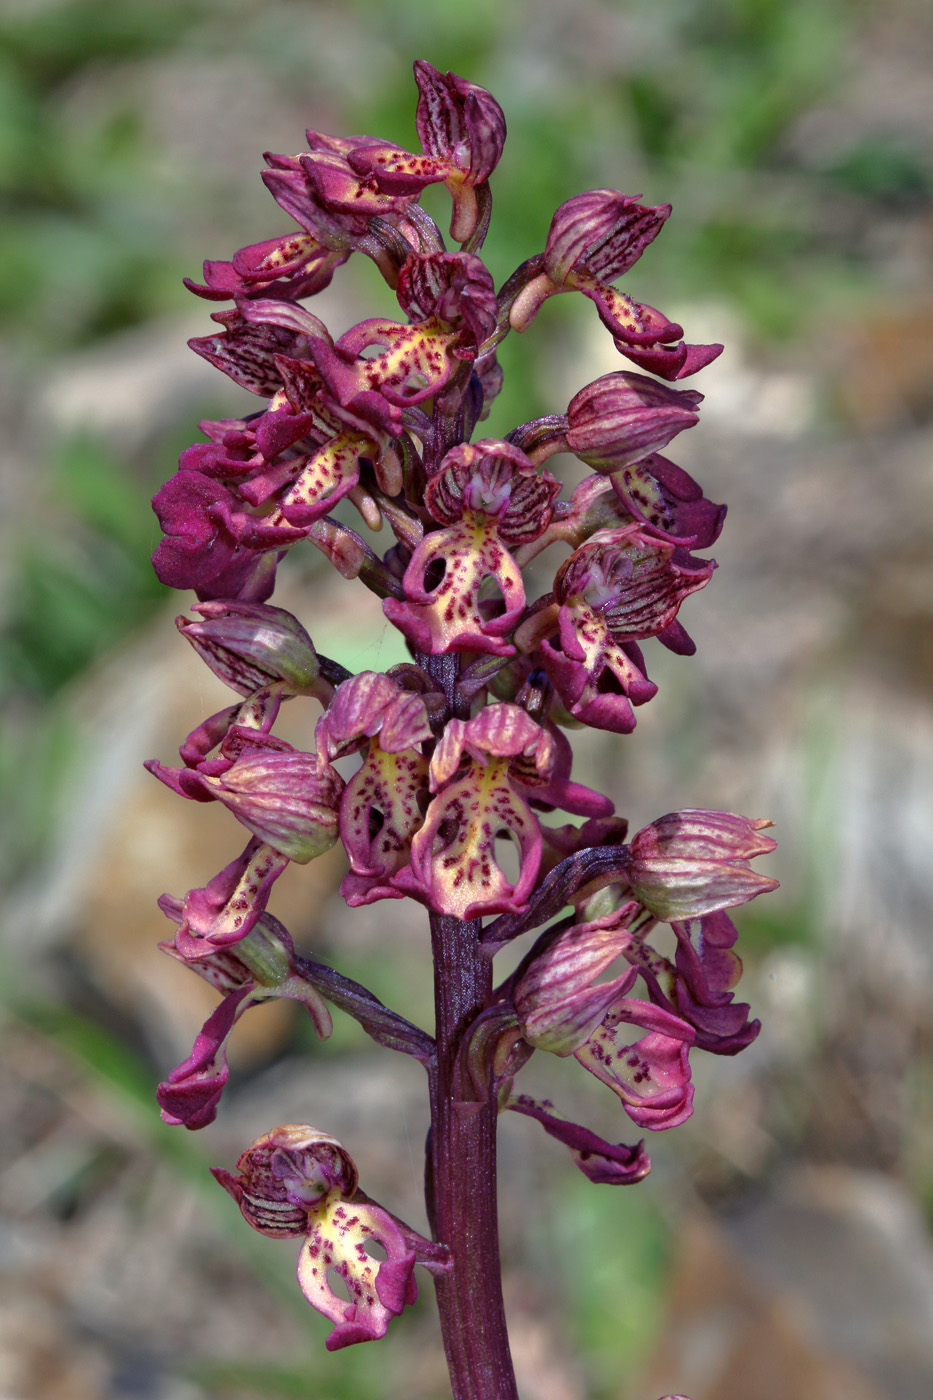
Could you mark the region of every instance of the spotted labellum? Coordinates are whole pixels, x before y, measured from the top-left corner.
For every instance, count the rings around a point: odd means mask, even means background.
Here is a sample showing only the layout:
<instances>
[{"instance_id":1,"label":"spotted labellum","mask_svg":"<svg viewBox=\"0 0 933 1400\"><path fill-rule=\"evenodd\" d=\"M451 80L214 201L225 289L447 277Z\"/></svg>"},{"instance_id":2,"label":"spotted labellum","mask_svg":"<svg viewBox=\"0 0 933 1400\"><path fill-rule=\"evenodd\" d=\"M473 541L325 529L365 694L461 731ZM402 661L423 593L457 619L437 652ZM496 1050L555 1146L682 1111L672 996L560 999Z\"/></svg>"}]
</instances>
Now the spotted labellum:
<instances>
[{"instance_id":1,"label":"spotted labellum","mask_svg":"<svg viewBox=\"0 0 933 1400\"><path fill-rule=\"evenodd\" d=\"M518 1075L535 1053L571 1059L617 1098L621 1122L654 1132L681 1124L694 1111L692 1056L740 1052L760 1029L733 992L742 968L729 911L777 884L750 863L774 848L765 820L693 808L664 815L628 837L613 798L572 778L572 731L587 725L617 744L658 689L646 670L655 641L681 657L695 650L680 611L711 582L725 510L662 451L699 421L702 394L680 385L720 354L721 346L687 344L680 326L637 298L637 268L672 211L608 188L570 196L553 215L545 242L498 288L482 257L506 126L500 104L478 84L417 61L416 152L380 139L307 133L302 153L269 156L263 179L287 223L225 260L208 261L191 291L212 304L215 328L190 346L253 397L238 418L208 420L152 503L163 534L152 561L161 581L197 596L177 628L233 696L183 740L177 766L152 759L148 769L182 799L218 803L249 833L245 848L200 887L159 901L175 932L161 948L220 994L190 1053L157 1090L164 1121L196 1130L213 1121L229 1075L225 1047L250 1007L280 997L301 1004L321 1039L331 1034L333 1008L355 1018L376 1044L410 1055L426 1067L431 1116L425 1191L430 1239L363 1194L349 1152L329 1134L295 1122L266 1131L218 1178L252 1228L267 1236L301 1238L298 1282L310 1305L330 1321L329 1350L380 1338L416 1297L415 1264L433 1275L453 1394L471 1400L517 1400L502 1303L496 1219L495 1128L503 1111L535 1120L594 1184L635 1185L651 1170L644 1142L612 1142L523 1090ZM347 859L340 892L348 907L408 899L426 910L435 977L436 1024L433 1036L328 964L307 957L267 907L288 864L307 865L339 843ZM502 438L477 434L502 383L496 350L509 333L545 334L548 299L566 292L591 301L624 366L581 386L563 410L516 426ZM368 590L409 649L406 663L355 674L314 647L315 605L302 621L269 601L286 552L312 545L347 583ZM359 255L372 260L397 302L397 313L369 317L335 337L306 304ZM289 743L275 729L284 704L305 715L303 742ZM432 185L451 196L443 231L419 202ZM563 453L588 471L572 489L548 468ZM495 954L515 943L512 974L495 977Z\"/></svg>"}]
</instances>

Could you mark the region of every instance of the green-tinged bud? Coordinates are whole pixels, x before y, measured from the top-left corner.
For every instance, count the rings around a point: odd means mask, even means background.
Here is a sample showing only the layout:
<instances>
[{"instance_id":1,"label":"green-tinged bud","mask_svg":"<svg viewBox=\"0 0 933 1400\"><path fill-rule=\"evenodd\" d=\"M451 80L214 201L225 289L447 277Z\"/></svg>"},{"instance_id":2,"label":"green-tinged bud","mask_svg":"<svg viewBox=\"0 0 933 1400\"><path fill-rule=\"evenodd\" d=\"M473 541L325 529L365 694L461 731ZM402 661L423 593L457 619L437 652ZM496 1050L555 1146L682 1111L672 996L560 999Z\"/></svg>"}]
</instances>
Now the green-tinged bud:
<instances>
[{"instance_id":1,"label":"green-tinged bud","mask_svg":"<svg viewBox=\"0 0 933 1400\"><path fill-rule=\"evenodd\" d=\"M277 921L266 915L261 918L251 932L236 946L235 955L247 968L253 981L258 988L278 989L294 973L294 946L290 937Z\"/></svg>"},{"instance_id":2,"label":"green-tinged bud","mask_svg":"<svg viewBox=\"0 0 933 1400\"><path fill-rule=\"evenodd\" d=\"M634 835L624 866L632 894L659 920L673 922L695 919L718 910L735 907L777 887L777 881L750 869L750 859L775 850L776 842L760 832L772 824L766 819L750 820L734 813L688 809L663 816Z\"/></svg>"},{"instance_id":3,"label":"green-tinged bud","mask_svg":"<svg viewBox=\"0 0 933 1400\"><path fill-rule=\"evenodd\" d=\"M196 604L193 609L202 614L204 621L192 621L182 616L175 620L178 628L212 670L233 689L246 696L270 684L283 683L287 693L312 696L326 703L332 693L332 686L321 677L318 658L310 638L297 619L284 609L264 604L225 599Z\"/></svg>"},{"instance_id":4,"label":"green-tinged bud","mask_svg":"<svg viewBox=\"0 0 933 1400\"><path fill-rule=\"evenodd\" d=\"M539 940L515 986L514 1000L525 1038L535 1047L563 1056L572 1054L589 1039L612 1005L629 991L638 974L635 968L629 968L619 977L608 982L596 981L626 950L633 940L626 923L638 907L630 901L624 908L601 918L550 931Z\"/></svg>"}]
</instances>

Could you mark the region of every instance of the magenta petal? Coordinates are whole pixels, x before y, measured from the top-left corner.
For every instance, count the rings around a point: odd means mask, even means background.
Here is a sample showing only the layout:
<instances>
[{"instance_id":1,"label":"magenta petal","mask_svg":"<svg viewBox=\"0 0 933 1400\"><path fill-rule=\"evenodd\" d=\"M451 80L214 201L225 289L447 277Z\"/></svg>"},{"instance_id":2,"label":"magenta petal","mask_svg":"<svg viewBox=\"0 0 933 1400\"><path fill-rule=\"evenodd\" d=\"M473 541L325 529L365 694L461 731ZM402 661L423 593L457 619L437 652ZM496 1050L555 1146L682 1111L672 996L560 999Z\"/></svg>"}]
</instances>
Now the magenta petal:
<instances>
[{"instance_id":1,"label":"magenta petal","mask_svg":"<svg viewBox=\"0 0 933 1400\"><path fill-rule=\"evenodd\" d=\"M626 922L639 908L633 901L617 912L598 919L563 927L559 924L540 937L521 965L512 994L523 1035L532 1046L563 1056L573 1053L589 1040L612 1008L617 1016L620 1008L630 1006L626 998L637 976L637 968L627 966L621 975L605 983L597 979L628 951L633 939Z\"/></svg>"},{"instance_id":2,"label":"magenta petal","mask_svg":"<svg viewBox=\"0 0 933 1400\"><path fill-rule=\"evenodd\" d=\"M613 190L601 189L574 196L559 207L553 216L546 242L545 267L549 275L561 284L573 270L582 267L602 281L611 282L630 269L659 232L671 211L670 205L654 207L639 204L637 199Z\"/></svg>"},{"instance_id":3,"label":"magenta petal","mask_svg":"<svg viewBox=\"0 0 933 1400\"><path fill-rule=\"evenodd\" d=\"M225 1043L236 1021L248 1005L253 991L252 984L247 984L227 995L205 1023L195 1042L190 1057L174 1069L158 1088L157 1098L161 1108L163 1121L172 1125L182 1125L191 1130L200 1129L215 1120L219 1101L229 1073L226 1060Z\"/></svg>"},{"instance_id":4,"label":"magenta petal","mask_svg":"<svg viewBox=\"0 0 933 1400\"><path fill-rule=\"evenodd\" d=\"M383 604L384 612L417 651L431 655L472 650L511 656L515 648L503 638L516 624L526 606L521 571L499 538L495 520L467 512L462 520L444 529L429 532L417 547L403 577L406 600L387 598ZM481 584L490 576L502 594L501 610L489 617L480 599ZM427 584L433 564L444 564L443 576L438 583Z\"/></svg>"},{"instance_id":5,"label":"magenta petal","mask_svg":"<svg viewBox=\"0 0 933 1400\"><path fill-rule=\"evenodd\" d=\"M678 380L697 372L718 357L724 347L718 344L704 345L686 345L682 340L677 346L655 345L634 345L617 338L616 347L623 355L634 363L668 381Z\"/></svg>"},{"instance_id":6,"label":"magenta petal","mask_svg":"<svg viewBox=\"0 0 933 1400\"><path fill-rule=\"evenodd\" d=\"M678 943L676 957L676 999L678 1012L697 1029L697 1046L713 1053L734 1055L753 1041L761 1029L760 1022L749 1020L749 1004L733 1002L733 989L742 972L742 961L732 949L738 935L735 926L724 911L717 911L699 919L673 924Z\"/></svg>"},{"instance_id":7,"label":"magenta petal","mask_svg":"<svg viewBox=\"0 0 933 1400\"><path fill-rule=\"evenodd\" d=\"M558 808L566 812L588 818L608 818L614 813L614 803L606 796L584 785L571 780L572 748L565 734L556 725L548 724L547 730L554 742L553 761L549 757L548 774L532 774L525 768L521 774L515 773L514 778L524 789L533 807L537 810L549 811Z\"/></svg>"},{"instance_id":8,"label":"magenta petal","mask_svg":"<svg viewBox=\"0 0 933 1400\"><path fill-rule=\"evenodd\" d=\"M363 764L347 785L341 804L340 834L352 868L341 889L349 904L370 903L376 898L397 895L389 883L408 863L411 843L423 820L421 802L427 791L428 760L417 752L388 753L375 741Z\"/></svg>"},{"instance_id":9,"label":"magenta petal","mask_svg":"<svg viewBox=\"0 0 933 1400\"><path fill-rule=\"evenodd\" d=\"M690 920L741 904L777 887L778 882L751 869L750 860L773 851L777 842L760 832L771 824L765 820L750 820L737 814L699 809L689 809L663 816L633 836L625 867L632 892L657 917L667 922Z\"/></svg>"},{"instance_id":10,"label":"magenta petal","mask_svg":"<svg viewBox=\"0 0 933 1400\"><path fill-rule=\"evenodd\" d=\"M232 517L237 507L236 498L222 483L196 472L180 471L157 491L152 503L165 537L158 546L153 556L153 565L159 581L173 588L197 588L207 585L232 562L237 549Z\"/></svg>"},{"instance_id":11,"label":"magenta petal","mask_svg":"<svg viewBox=\"0 0 933 1400\"><path fill-rule=\"evenodd\" d=\"M201 285L186 277L183 283L195 294L212 301L227 300L236 295L275 297L290 301L298 301L315 294L329 285L336 267L346 260L347 253L333 253L307 234L291 234L239 249L232 261L206 261L203 265L205 284Z\"/></svg>"},{"instance_id":12,"label":"magenta petal","mask_svg":"<svg viewBox=\"0 0 933 1400\"><path fill-rule=\"evenodd\" d=\"M633 1044L623 1044L612 1026L603 1025L575 1055L581 1064L616 1093L628 1114L639 1126L655 1131L679 1125L692 1114L693 1091L690 1076L688 1039L651 1031ZM693 1030L681 1022L691 1039Z\"/></svg>"},{"instance_id":13,"label":"magenta petal","mask_svg":"<svg viewBox=\"0 0 933 1400\"><path fill-rule=\"evenodd\" d=\"M404 690L389 676L378 672L364 671L340 684L316 731L316 742L322 755L329 760L356 751L366 740L378 736L380 749L396 754L430 739L432 734L423 700L413 692Z\"/></svg>"},{"instance_id":14,"label":"magenta petal","mask_svg":"<svg viewBox=\"0 0 933 1400\"><path fill-rule=\"evenodd\" d=\"M509 758L491 756L485 764L473 760L468 775L443 787L430 804L425 820L412 841L410 866L399 873L392 883L404 892L421 899L437 911L466 920L487 914L521 911L532 891L540 864L542 841L539 825L526 802L516 793L509 780ZM518 845L521 865L514 887L496 863L495 842L499 836L511 838ZM494 709L514 709L503 705Z\"/></svg>"},{"instance_id":15,"label":"magenta petal","mask_svg":"<svg viewBox=\"0 0 933 1400\"><path fill-rule=\"evenodd\" d=\"M706 499L699 484L683 469L659 454L651 454L636 464L613 474L610 479L616 495L635 518L672 543L703 549L709 547L719 537L727 508Z\"/></svg>"},{"instance_id":16,"label":"magenta petal","mask_svg":"<svg viewBox=\"0 0 933 1400\"><path fill-rule=\"evenodd\" d=\"M582 624L578 622L574 610L563 607L559 619L559 637L542 642L541 654L548 675L571 714L590 726L618 733L629 733L636 727L633 706L643 703L656 693L656 688L646 677L633 659L634 648L613 641L604 622L590 613ZM585 640L586 650L581 643L581 632ZM591 616L594 625L588 625Z\"/></svg>"},{"instance_id":17,"label":"magenta petal","mask_svg":"<svg viewBox=\"0 0 933 1400\"><path fill-rule=\"evenodd\" d=\"M622 1144L611 1144L590 1130L563 1118L548 1100L537 1101L526 1095L518 1095L507 1102L507 1108L533 1118L540 1122L548 1134L570 1148L575 1164L593 1183L619 1185L634 1184L644 1179L650 1173L651 1163L642 1141L632 1147Z\"/></svg>"},{"instance_id":18,"label":"magenta petal","mask_svg":"<svg viewBox=\"0 0 933 1400\"><path fill-rule=\"evenodd\" d=\"M453 73L443 74L426 60L416 60L414 64L415 79L419 90L415 127L426 155L451 159L476 183L488 180L501 155L506 135L506 123L501 107L487 90Z\"/></svg>"},{"instance_id":19,"label":"magenta petal","mask_svg":"<svg viewBox=\"0 0 933 1400\"><path fill-rule=\"evenodd\" d=\"M698 422L697 407L702 396L692 391L676 391L638 374L618 372L603 376L580 391L568 406L567 446L577 456L598 471L608 474L629 466L664 447L678 433Z\"/></svg>"},{"instance_id":20,"label":"magenta petal","mask_svg":"<svg viewBox=\"0 0 933 1400\"><path fill-rule=\"evenodd\" d=\"M201 889L190 890L183 901L181 921L175 942L182 957L194 959L237 942L249 933L265 910L273 884L288 864L288 859L253 837L241 854ZM173 916L160 900L163 911Z\"/></svg>"},{"instance_id":21,"label":"magenta petal","mask_svg":"<svg viewBox=\"0 0 933 1400\"><path fill-rule=\"evenodd\" d=\"M492 277L479 257L460 253L410 253L401 269L396 291L401 308L411 321L420 322L436 317L447 328L459 331L459 353L474 356L479 345L494 331L498 309Z\"/></svg>"}]
</instances>

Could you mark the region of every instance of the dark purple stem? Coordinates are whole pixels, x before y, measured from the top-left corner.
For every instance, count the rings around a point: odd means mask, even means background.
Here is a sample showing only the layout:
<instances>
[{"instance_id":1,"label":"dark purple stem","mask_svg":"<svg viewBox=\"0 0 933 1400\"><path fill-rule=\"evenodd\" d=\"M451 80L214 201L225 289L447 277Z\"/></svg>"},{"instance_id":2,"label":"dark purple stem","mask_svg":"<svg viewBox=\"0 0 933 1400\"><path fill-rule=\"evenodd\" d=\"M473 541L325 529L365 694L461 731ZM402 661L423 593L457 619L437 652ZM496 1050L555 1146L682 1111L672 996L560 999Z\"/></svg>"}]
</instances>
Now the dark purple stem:
<instances>
[{"instance_id":1,"label":"dark purple stem","mask_svg":"<svg viewBox=\"0 0 933 1400\"><path fill-rule=\"evenodd\" d=\"M434 914L430 916L435 976L437 1072L432 1078L428 1205L437 1239L449 1247L453 1265L449 1272L434 1278L454 1400L518 1400L509 1347L502 1294L497 1218L496 1153L497 1106L493 1095L477 1103L474 1089L458 1083L457 1053L465 1030L489 1001L493 966L479 950L480 920L468 923Z\"/></svg>"},{"instance_id":2,"label":"dark purple stem","mask_svg":"<svg viewBox=\"0 0 933 1400\"><path fill-rule=\"evenodd\" d=\"M492 962L480 949L481 920L468 922L432 913L430 919L434 965L437 1061L431 1077L431 1125L426 1178L427 1207L435 1237L450 1249L450 1270L435 1277L439 1313L454 1400L518 1400L508 1340L502 1291L498 1236L496 1154L497 1104L493 1092L478 1102L475 1085L460 1083L464 1065L457 1060L465 1031L490 1001L492 989ZM468 701L457 704L456 689L459 656L418 657L419 663L431 673L448 700L448 719Z\"/></svg>"}]
</instances>

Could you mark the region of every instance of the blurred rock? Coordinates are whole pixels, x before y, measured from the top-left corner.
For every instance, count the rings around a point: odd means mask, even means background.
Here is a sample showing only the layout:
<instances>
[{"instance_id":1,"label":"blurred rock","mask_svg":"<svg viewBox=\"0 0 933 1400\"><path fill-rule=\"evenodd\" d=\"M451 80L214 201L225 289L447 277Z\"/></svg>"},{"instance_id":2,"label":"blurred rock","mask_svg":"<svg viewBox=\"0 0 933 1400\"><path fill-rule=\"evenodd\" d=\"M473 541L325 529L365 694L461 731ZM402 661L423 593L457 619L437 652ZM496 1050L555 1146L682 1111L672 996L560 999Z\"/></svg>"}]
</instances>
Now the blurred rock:
<instances>
[{"instance_id":1,"label":"blurred rock","mask_svg":"<svg viewBox=\"0 0 933 1400\"><path fill-rule=\"evenodd\" d=\"M710 1219L690 1218L679 1225L662 1342L640 1386L645 1394L685 1393L693 1400L832 1400L886 1400L886 1395L860 1375L857 1365L829 1351L811 1321L808 1298L761 1286L722 1229Z\"/></svg>"},{"instance_id":2,"label":"blurred rock","mask_svg":"<svg viewBox=\"0 0 933 1400\"><path fill-rule=\"evenodd\" d=\"M795 1168L764 1198L721 1223L691 1214L678 1229L664 1344L652 1363L647 1391L679 1388L696 1400L797 1400L926 1400L933 1391L933 1245L921 1212L903 1188L890 1177L846 1168Z\"/></svg>"},{"instance_id":3,"label":"blurred rock","mask_svg":"<svg viewBox=\"0 0 933 1400\"><path fill-rule=\"evenodd\" d=\"M860 433L875 434L926 422L933 418L933 301L921 302L915 297L895 309L873 307L870 318L854 324L841 334L833 394L843 413ZM933 250L933 219L929 219L927 258Z\"/></svg>"},{"instance_id":4,"label":"blurred rock","mask_svg":"<svg viewBox=\"0 0 933 1400\"><path fill-rule=\"evenodd\" d=\"M794 1169L771 1198L728 1224L727 1233L757 1285L773 1296L791 1298L796 1311L806 1319L806 1332L831 1354L853 1365L887 1400L927 1400L933 1390L933 1244L922 1212L900 1184L889 1176L838 1167Z\"/></svg>"},{"instance_id":5,"label":"blurred rock","mask_svg":"<svg viewBox=\"0 0 933 1400\"><path fill-rule=\"evenodd\" d=\"M187 347L188 338L210 333L209 307L192 306L189 316L148 323L113 336L77 354L60 359L48 375L38 399L37 416L46 429L50 426L60 433L91 432L118 453L129 455L180 420L191 419L207 404L216 405L220 413L234 414L253 410L247 395Z\"/></svg>"},{"instance_id":6,"label":"blurred rock","mask_svg":"<svg viewBox=\"0 0 933 1400\"><path fill-rule=\"evenodd\" d=\"M52 1300L35 1291L24 1292L22 1277L0 1281L0 1392L6 1400L105 1400L109 1393L110 1364L104 1346L75 1333Z\"/></svg>"}]
</instances>

